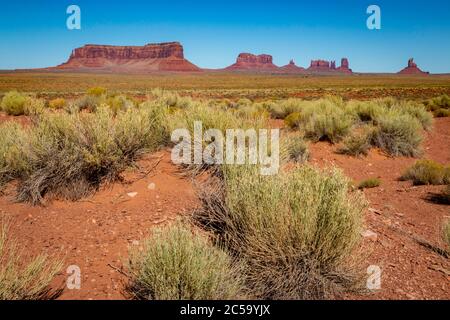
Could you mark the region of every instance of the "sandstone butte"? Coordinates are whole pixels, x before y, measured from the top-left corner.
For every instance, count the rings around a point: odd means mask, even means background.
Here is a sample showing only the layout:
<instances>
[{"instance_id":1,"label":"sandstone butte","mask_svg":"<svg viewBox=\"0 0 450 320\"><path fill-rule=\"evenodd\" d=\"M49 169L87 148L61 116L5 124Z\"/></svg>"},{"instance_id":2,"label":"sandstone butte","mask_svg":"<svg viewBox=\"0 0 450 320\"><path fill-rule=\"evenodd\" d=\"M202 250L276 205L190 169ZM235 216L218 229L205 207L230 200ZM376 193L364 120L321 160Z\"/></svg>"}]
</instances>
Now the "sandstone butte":
<instances>
[{"instance_id":1,"label":"sandstone butte","mask_svg":"<svg viewBox=\"0 0 450 320\"><path fill-rule=\"evenodd\" d=\"M408 65L397 74L406 75L428 75L429 73L430 72L425 72L418 68L417 64L415 63L413 58L412 58L408 60Z\"/></svg>"},{"instance_id":2,"label":"sandstone butte","mask_svg":"<svg viewBox=\"0 0 450 320\"><path fill-rule=\"evenodd\" d=\"M153 72L196 72L202 70L185 59L182 45L177 42L166 42L168 43L149 44L142 46L123 46L95 45L89 44L79 48L74 49L68 61L56 67L48 68L48 70L89 71L131 72L138 72L142 73Z\"/></svg>"},{"instance_id":3,"label":"sandstone butte","mask_svg":"<svg viewBox=\"0 0 450 320\"><path fill-rule=\"evenodd\" d=\"M352 71L349 67L349 63L347 58L343 58L341 61L341 66L337 68L334 61L316 60L311 61L311 66L307 69L297 66L292 59L289 64L279 67L274 64L272 56L266 54L256 55L248 53L241 53L234 64L224 69L230 71L255 71L260 72L283 73L336 73L352 74Z\"/></svg>"}]
</instances>

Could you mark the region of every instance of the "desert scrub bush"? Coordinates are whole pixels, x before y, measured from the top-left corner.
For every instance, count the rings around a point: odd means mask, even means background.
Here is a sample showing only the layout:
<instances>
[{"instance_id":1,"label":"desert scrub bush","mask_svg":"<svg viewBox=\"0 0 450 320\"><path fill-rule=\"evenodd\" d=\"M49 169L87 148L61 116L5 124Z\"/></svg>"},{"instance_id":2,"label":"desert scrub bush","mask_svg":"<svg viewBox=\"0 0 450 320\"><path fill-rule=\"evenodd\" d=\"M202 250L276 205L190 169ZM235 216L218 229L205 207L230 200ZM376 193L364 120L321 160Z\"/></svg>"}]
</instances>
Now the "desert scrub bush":
<instances>
[{"instance_id":1,"label":"desert scrub bush","mask_svg":"<svg viewBox=\"0 0 450 320\"><path fill-rule=\"evenodd\" d=\"M86 95L77 99L71 106L74 109L69 111L71 111L71 113L76 112L83 110L87 110L93 112L96 110L105 99L104 97L93 95Z\"/></svg>"},{"instance_id":2,"label":"desert scrub bush","mask_svg":"<svg viewBox=\"0 0 450 320\"><path fill-rule=\"evenodd\" d=\"M28 97L16 91L11 91L7 93L6 93L1 102L1 109L5 112L10 115L17 116L25 114L25 105L28 99Z\"/></svg>"},{"instance_id":3,"label":"desert scrub bush","mask_svg":"<svg viewBox=\"0 0 450 320\"><path fill-rule=\"evenodd\" d=\"M284 119L290 114L297 111L301 108L303 101L298 99L293 99L292 98L285 100L281 100L279 101L266 104L266 107L273 118L278 119Z\"/></svg>"},{"instance_id":4,"label":"desert scrub bush","mask_svg":"<svg viewBox=\"0 0 450 320\"><path fill-rule=\"evenodd\" d=\"M379 116L377 129L373 131L372 140L372 144L382 149L388 154L392 156L410 156L415 157L421 154L420 144L422 143L421 125L418 120L410 115L401 113L394 111L390 111L380 117Z\"/></svg>"},{"instance_id":5,"label":"desert scrub bush","mask_svg":"<svg viewBox=\"0 0 450 320\"><path fill-rule=\"evenodd\" d=\"M43 99L32 98L30 97L25 104L25 114L29 116L38 116L44 113L47 104L45 100Z\"/></svg>"},{"instance_id":6,"label":"desert scrub bush","mask_svg":"<svg viewBox=\"0 0 450 320\"><path fill-rule=\"evenodd\" d=\"M446 167L432 160L418 160L415 164L406 170L401 177L401 180L412 180L414 185L433 185L450 184L450 166Z\"/></svg>"},{"instance_id":7,"label":"desert scrub bush","mask_svg":"<svg viewBox=\"0 0 450 320\"><path fill-rule=\"evenodd\" d=\"M27 165L27 171L20 174L20 180L17 197L19 201L27 201L33 204L43 203L45 195L76 200L82 198L98 188L101 183L112 181L144 151L153 151L168 141L168 133L165 126L164 116L159 109L145 108L118 113L115 117L107 106L102 106L94 113L81 113L69 114L65 113L47 114L40 117L37 124L27 132L28 136L23 145L24 159Z\"/></svg>"},{"instance_id":8,"label":"desert scrub bush","mask_svg":"<svg viewBox=\"0 0 450 320\"><path fill-rule=\"evenodd\" d=\"M362 122L369 122L376 123L376 119L382 115L388 109L383 105L376 101L357 101L351 100L346 106L346 111L350 114L354 115Z\"/></svg>"},{"instance_id":9,"label":"desert scrub bush","mask_svg":"<svg viewBox=\"0 0 450 320\"><path fill-rule=\"evenodd\" d=\"M286 154L288 160L293 161L297 163L304 163L308 161L310 157L310 153L309 150L308 145L304 139L301 135L296 135L294 136L290 136L282 140L282 146L287 150L282 150L282 155Z\"/></svg>"},{"instance_id":10,"label":"desert scrub bush","mask_svg":"<svg viewBox=\"0 0 450 320\"><path fill-rule=\"evenodd\" d=\"M62 269L62 263L59 261L51 261L48 256L43 254L30 258L24 254L22 250L16 242L8 234L10 223L5 217L0 217L0 300L27 300L50 299L55 297L58 293L50 288L50 284L54 277Z\"/></svg>"},{"instance_id":11,"label":"desert scrub bush","mask_svg":"<svg viewBox=\"0 0 450 320\"><path fill-rule=\"evenodd\" d=\"M310 105L302 110L302 120L300 124L305 133L305 137L306 137L314 141L326 140L335 143L341 141L350 131L354 122L354 118L346 113L344 109L338 108L327 100L320 100L315 103Z\"/></svg>"},{"instance_id":12,"label":"desert scrub bush","mask_svg":"<svg viewBox=\"0 0 450 320\"><path fill-rule=\"evenodd\" d=\"M433 98L429 100L424 103L427 109L427 110L432 111L436 118L437 117L446 117L450 116L450 98L447 94Z\"/></svg>"},{"instance_id":13,"label":"desert scrub bush","mask_svg":"<svg viewBox=\"0 0 450 320\"><path fill-rule=\"evenodd\" d=\"M145 242L143 251L135 250L131 251L128 265L130 280L127 290L133 298L148 300L222 300L242 298L244 291L239 268L236 268L231 258L223 251L215 247L204 238L178 222L171 226L154 230L152 236Z\"/></svg>"},{"instance_id":14,"label":"desert scrub bush","mask_svg":"<svg viewBox=\"0 0 450 320\"><path fill-rule=\"evenodd\" d=\"M50 101L49 102L49 108L54 109L61 109L65 108L67 104L65 99L63 98L57 98Z\"/></svg>"},{"instance_id":15,"label":"desert scrub bush","mask_svg":"<svg viewBox=\"0 0 450 320\"><path fill-rule=\"evenodd\" d=\"M358 189L362 189L373 188L380 186L381 182L381 180L377 178L370 178L365 180L364 180L359 183L358 185Z\"/></svg>"},{"instance_id":16,"label":"desert scrub bush","mask_svg":"<svg viewBox=\"0 0 450 320\"><path fill-rule=\"evenodd\" d=\"M298 128L301 118L301 114L298 112L294 112L290 114L284 119L284 121L285 125L289 128L291 129Z\"/></svg>"},{"instance_id":17,"label":"desert scrub bush","mask_svg":"<svg viewBox=\"0 0 450 320\"><path fill-rule=\"evenodd\" d=\"M374 131L374 127L364 127L361 131L355 132L350 135L344 139L343 144L337 151L338 153L351 155L352 156L356 156L367 155L371 147L372 136Z\"/></svg>"},{"instance_id":18,"label":"desert scrub bush","mask_svg":"<svg viewBox=\"0 0 450 320\"><path fill-rule=\"evenodd\" d=\"M135 106L133 101L122 95L115 95L117 96L112 96L107 98L106 100L106 104L110 107L114 114L116 114L120 111L125 111L129 109L131 109Z\"/></svg>"},{"instance_id":19,"label":"desert scrub bush","mask_svg":"<svg viewBox=\"0 0 450 320\"><path fill-rule=\"evenodd\" d=\"M107 89L102 87L92 87L87 90L87 94L93 96L99 97L103 95L106 95L107 91Z\"/></svg>"},{"instance_id":20,"label":"desert scrub bush","mask_svg":"<svg viewBox=\"0 0 450 320\"><path fill-rule=\"evenodd\" d=\"M408 114L417 119L425 130L430 130L432 126L433 122L433 117L425 108L422 104L416 102L410 101L401 101L391 107L392 110L397 111L404 114Z\"/></svg>"},{"instance_id":21,"label":"desert scrub bush","mask_svg":"<svg viewBox=\"0 0 450 320\"><path fill-rule=\"evenodd\" d=\"M209 231L216 235L216 241L238 256L244 264L246 280L255 296L262 299L313 299L331 297L336 290L347 289L352 286L355 274L349 268L350 264L348 259L358 246L363 218L363 213L366 203L361 192L349 192L349 180L337 169L321 171L310 166L304 165L273 176L260 176L255 166L228 166L224 168L223 185L209 187L205 187L201 196L203 207L194 214L195 221Z\"/></svg>"},{"instance_id":22,"label":"desert scrub bush","mask_svg":"<svg viewBox=\"0 0 450 320\"><path fill-rule=\"evenodd\" d=\"M26 131L21 126L21 125L15 122L9 121L0 125L0 187L4 185L5 183L17 178L24 172L28 170L28 165L24 158L25 157L23 146L27 138Z\"/></svg>"}]
</instances>

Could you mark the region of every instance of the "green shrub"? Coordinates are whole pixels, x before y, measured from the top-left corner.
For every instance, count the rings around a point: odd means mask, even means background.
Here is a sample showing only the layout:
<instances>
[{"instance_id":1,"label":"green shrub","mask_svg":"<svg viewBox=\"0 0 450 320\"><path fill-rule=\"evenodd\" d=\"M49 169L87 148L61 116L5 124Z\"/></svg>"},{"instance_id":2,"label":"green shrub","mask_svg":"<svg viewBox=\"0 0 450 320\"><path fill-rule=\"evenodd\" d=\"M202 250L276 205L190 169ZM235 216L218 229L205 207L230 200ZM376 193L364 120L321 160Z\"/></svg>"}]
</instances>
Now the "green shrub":
<instances>
[{"instance_id":1,"label":"green shrub","mask_svg":"<svg viewBox=\"0 0 450 320\"><path fill-rule=\"evenodd\" d=\"M351 272L347 269L350 256L359 243L365 202L360 192L349 193L349 180L337 169L322 171L309 166L300 166L274 176L260 176L255 166L229 166L224 168L224 178L222 188L215 186L204 188L201 197L204 206L194 216L199 225L216 235L218 243L222 243L232 252L239 256L245 265L245 274L248 284L258 299L313 299L331 297L336 290L348 289L354 279Z\"/></svg>"},{"instance_id":2,"label":"green shrub","mask_svg":"<svg viewBox=\"0 0 450 320\"><path fill-rule=\"evenodd\" d=\"M27 101L28 97L16 91L11 91L6 94L3 98L1 103L1 107L3 111L10 115L17 116L25 114L25 105Z\"/></svg>"},{"instance_id":3,"label":"green shrub","mask_svg":"<svg viewBox=\"0 0 450 320\"><path fill-rule=\"evenodd\" d=\"M392 110L397 111L404 114L408 114L417 119L425 130L430 130L432 126L433 120L433 115L426 111L424 106L415 102L400 102L392 107Z\"/></svg>"},{"instance_id":4,"label":"green shrub","mask_svg":"<svg viewBox=\"0 0 450 320\"><path fill-rule=\"evenodd\" d=\"M411 167L404 172L401 178L403 180L412 180L415 185L433 185L450 184L450 166L446 167L432 160L419 160Z\"/></svg>"},{"instance_id":5,"label":"green shrub","mask_svg":"<svg viewBox=\"0 0 450 320\"><path fill-rule=\"evenodd\" d=\"M422 141L421 126L418 120L407 114L400 114L397 112L390 111L390 112L380 117L378 121L378 126L373 135L372 143L383 150L391 156L418 156L421 152L420 145Z\"/></svg>"},{"instance_id":6,"label":"green shrub","mask_svg":"<svg viewBox=\"0 0 450 320\"><path fill-rule=\"evenodd\" d=\"M380 186L381 182L381 180L377 178L371 178L364 180L359 183L358 185L358 189L374 188Z\"/></svg>"},{"instance_id":7,"label":"green shrub","mask_svg":"<svg viewBox=\"0 0 450 320\"><path fill-rule=\"evenodd\" d=\"M23 147L27 137L27 133L21 126L21 125L15 122L7 122L0 125L0 187L5 183L17 178L28 169L28 165L26 161Z\"/></svg>"},{"instance_id":8,"label":"green shrub","mask_svg":"<svg viewBox=\"0 0 450 320\"><path fill-rule=\"evenodd\" d=\"M441 108L437 110L434 113L435 117L441 118L442 117L450 117L450 109L445 109Z\"/></svg>"},{"instance_id":9,"label":"green shrub","mask_svg":"<svg viewBox=\"0 0 450 320\"><path fill-rule=\"evenodd\" d=\"M305 136L313 140L313 141L326 140L335 143L341 141L350 132L354 119L347 114L343 109L336 108L328 103L322 102L316 106L316 110L310 108L306 110L309 114L303 113L303 119L301 124L305 132Z\"/></svg>"},{"instance_id":10,"label":"green shrub","mask_svg":"<svg viewBox=\"0 0 450 320\"><path fill-rule=\"evenodd\" d=\"M122 95L116 95L118 96L113 96L108 98L106 102L106 103L112 110L114 114L116 114L120 111L125 111L134 107L134 103L126 97Z\"/></svg>"},{"instance_id":11,"label":"green shrub","mask_svg":"<svg viewBox=\"0 0 450 320\"><path fill-rule=\"evenodd\" d=\"M51 262L46 255L41 255L31 258L25 255L16 242L8 236L9 226L9 221L0 216L0 300L33 300L54 298L58 293L51 290L50 284L57 273L62 269L62 262Z\"/></svg>"},{"instance_id":12,"label":"green shrub","mask_svg":"<svg viewBox=\"0 0 450 320\"><path fill-rule=\"evenodd\" d=\"M362 155L366 156L371 148L371 144L373 132L374 129L371 127L369 127L360 132L355 133L344 139L343 144L338 150L338 153L351 155L352 156L358 156Z\"/></svg>"},{"instance_id":13,"label":"green shrub","mask_svg":"<svg viewBox=\"0 0 450 320\"><path fill-rule=\"evenodd\" d=\"M387 108L383 104L378 101L366 101L368 102L360 101L350 101L346 107L346 111L350 114L355 115L360 121L365 122L371 122L376 123L376 119L386 112Z\"/></svg>"},{"instance_id":14,"label":"green shrub","mask_svg":"<svg viewBox=\"0 0 450 320\"><path fill-rule=\"evenodd\" d=\"M45 112L46 106L46 101L43 99L29 98L26 103L25 106L25 114L29 116L36 116L40 115Z\"/></svg>"},{"instance_id":15,"label":"green shrub","mask_svg":"<svg viewBox=\"0 0 450 320\"><path fill-rule=\"evenodd\" d=\"M49 107L52 109L62 109L66 107L66 100L63 98L58 98L51 100L49 103Z\"/></svg>"},{"instance_id":16,"label":"green shrub","mask_svg":"<svg viewBox=\"0 0 450 320\"><path fill-rule=\"evenodd\" d=\"M294 112L290 114L284 119L284 121L285 125L289 128L294 129L294 128L298 128L300 120L301 120L301 114L298 112Z\"/></svg>"},{"instance_id":17,"label":"green shrub","mask_svg":"<svg viewBox=\"0 0 450 320\"><path fill-rule=\"evenodd\" d=\"M87 90L87 92L88 95L99 97L106 94L107 93L107 89L102 87L94 87Z\"/></svg>"},{"instance_id":18,"label":"green shrub","mask_svg":"<svg viewBox=\"0 0 450 320\"><path fill-rule=\"evenodd\" d=\"M431 99L427 101L425 101L425 105L428 111L432 111L435 116L438 117L446 117L450 115L450 98L447 94L440 96Z\"/></svg>"},{"instance_id":19,"label":"green shrub","mask_svg":"<svg viewBox=\"0 0 450 320\"><path fill-rule=\"evenodd\" d=\"M238 268L234 267L232 261L226 253L208 243L203 237L178 223L170 227L153 230L153 235L145 243L143 251L131 250L129 264L129 271L131 278L127 290L134 298L148 300L221 300L242 298L244 290Z\"/></svg>"},{"instance_id":20,"label":"green shrub","mask_svg":"<svg viewBox=\"0 0 450 320\"><path fill-rule=\"evenodd\" d=\"M87 110L93 112L103 103L105 99L102 97L97 96L93 95L87 95L77 99L73 105L73 107L76 109L71 111L76 111Z\"/></svg>"},{"instance_id":21,"label":"green shrub","mask_svg":"<svg viewBox=\"0 0 450 320\"><path fill-rule=\"evenodd\" d=\"M286 151L288 160L291 160L298 163L304 163L308 161L310 157L310 153L308 148L308 144L304 141L303 137L298 135L296 136L291 136L286 139L285 145L287 150Z\"/></svg>"}]
</instances>

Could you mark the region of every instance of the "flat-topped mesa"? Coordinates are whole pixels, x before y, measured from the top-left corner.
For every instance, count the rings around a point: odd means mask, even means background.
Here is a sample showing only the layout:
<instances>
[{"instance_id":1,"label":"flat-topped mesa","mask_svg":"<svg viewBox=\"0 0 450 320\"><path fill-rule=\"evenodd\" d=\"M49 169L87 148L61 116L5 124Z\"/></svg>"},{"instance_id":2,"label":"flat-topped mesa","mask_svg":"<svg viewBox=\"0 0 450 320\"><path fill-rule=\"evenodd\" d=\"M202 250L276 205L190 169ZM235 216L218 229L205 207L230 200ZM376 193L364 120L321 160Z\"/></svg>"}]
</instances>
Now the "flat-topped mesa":
<instances>
[{"instance_id":1,"label":"flat-topped mesa","mask_svg":"<svg viewBox=\"0 0 450 320\"><path fill-rule=\"evenodd\" d=\"M252 70L256 71L261 70L275 70L279 68L273 64L273 59L271 55L263 54L259 55L255 55L250 53L240 53L236 59L236 63L226 68L228 70Z\"/></svg>"},{"instance_id":2,"label":"flat-topped mesa","mask_svg":"<svg viewBox=\"0 0 450 320\"><path fill-rule=\"evenodd\" d=\"M183 71L201 71L198 67L194 65L184 58L183 48L181 44L177 42L166 42L168 43L149 44L142 46L125 46L97 45L89 44L79 48L74 49L68 61L61 65L56 67L56 69L63 70L82 70L86 71L93 70L101 70L127 72L137 72L172 71L178 72Z\"/></svg>"},{"instance_id":3,"label":"flat-topped mesa","mask_svg":"<svg viewBox=\"0 0 450 320\"><path fill-rule=\"evenodd\" d=\"M417 64L415 63L413 58L412 58L408 60L408 64L406 68L402 69L398 74L407 75L428 75L429 73L430 72L425 72L418 68Z\"/></svg>"},{"instance_id":4,"label":"flat-topped mesa","mask_svg":"<svg viewBox=\"0 0 450 320\"><path fill-rule=\"evenodd\" d=\"M325 60L312 60L308 69L310 71L329 71L330 69L330 62Z\"/></svg>"}]
</instances>

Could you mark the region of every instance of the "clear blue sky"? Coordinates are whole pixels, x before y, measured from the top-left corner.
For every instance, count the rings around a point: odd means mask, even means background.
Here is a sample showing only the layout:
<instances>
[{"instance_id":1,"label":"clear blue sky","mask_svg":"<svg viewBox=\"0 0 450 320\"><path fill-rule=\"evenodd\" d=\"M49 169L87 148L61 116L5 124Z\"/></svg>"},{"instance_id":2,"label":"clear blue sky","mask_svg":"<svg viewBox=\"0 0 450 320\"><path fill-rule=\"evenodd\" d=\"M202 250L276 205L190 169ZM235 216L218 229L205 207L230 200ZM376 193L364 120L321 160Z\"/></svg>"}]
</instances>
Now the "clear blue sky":
<instances>
[{"instance_id":1,"label":"clear blue sky","mask_svg":"<svg viewBox=\"0 0 450 320\"><path fill-rule=\"evenodd\" d=\"M408 58L413 57L422 69L436 73L450 72L450 1L389 0L289 1L251 1L218 0L200 1L170 1L137 0L119 1L47 0L33 1L2 1L0 8L0 69L29 68L53 66L66 61L72 49L88 43L122 45L141 45L154 42L179 41L184 45L186 58L199 66L207 68L219 68L232 64L239 52L266 53L273 55L275 64L284 65L293 57L298 65L307 66L311 59L319 58L340 61L340 57L348 57L352 68L360 72L392 72L400 70L406 63ZM82 30L69 31L66 27L66 7L71 4L79 5L82 12ZM382 12L382 30L369 31L366 26L366 8L371 4L380 5Z\"/></svg>"}]
</instances>

